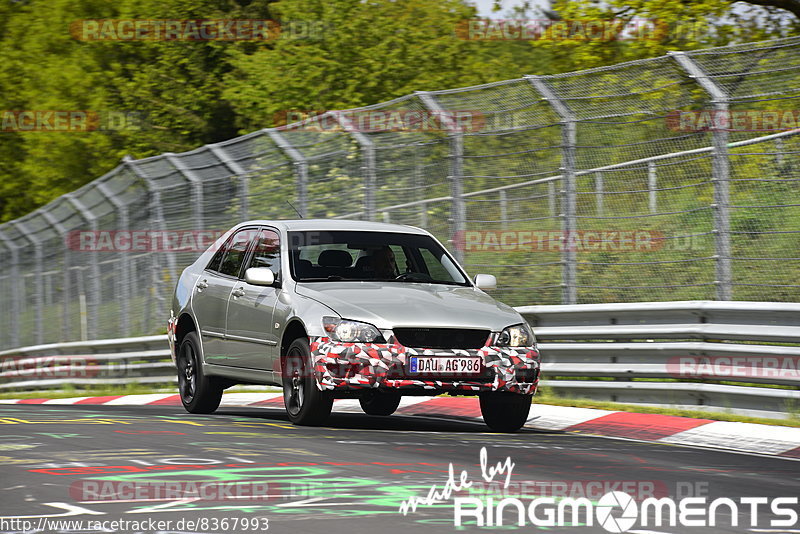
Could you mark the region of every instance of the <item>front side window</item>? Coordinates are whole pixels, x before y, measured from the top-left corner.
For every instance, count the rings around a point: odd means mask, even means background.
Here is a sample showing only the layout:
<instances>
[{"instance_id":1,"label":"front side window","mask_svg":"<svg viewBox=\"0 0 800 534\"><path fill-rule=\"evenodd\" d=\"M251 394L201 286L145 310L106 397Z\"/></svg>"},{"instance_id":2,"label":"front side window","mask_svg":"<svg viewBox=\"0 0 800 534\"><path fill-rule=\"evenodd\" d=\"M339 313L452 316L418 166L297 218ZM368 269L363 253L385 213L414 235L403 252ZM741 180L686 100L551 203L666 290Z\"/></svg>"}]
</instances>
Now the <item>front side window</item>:
<instances>
[{"instance_id":1,"label":"front side window","mask_svg":"<svg viewBox=\"0 0 800 534\"><path fill-rule=\"evenodd\" d=\"M232 240L230 238L223 243L223 244L219 249L214 255L212 259L207 266L206 269L212 271L218 272L223 259Z\"/></svg>"},{"instance_id":2,"label":"front side window","mask_svg":"<svg viewBox=\"0 0 800 534\"><path fill-rule=\"evenodd\" d=\"M239 231L232 237L227 246L218 271L222 274L238 277L250 243L254 235L253 229L244 229Z\"/></svg>"},{"instance_id":3,"label":"front side window","mask_svg":"<svg viewBox=\"0 0 800 534\"><path fill-rule=\"evenodd\" d=\"M439 244L427 235L380 232L332 231L289 232L290 264L293 278L300 282L337 281L369 281L446 284L468 286L469 282Z\"/></svg>"},{"instance_id":4,"label":"front side window","mask_svg":"<svg viewBox=\"0 0 800 534\"><path fill-rule=\"evenodd\" d=\"M274 274L277 281L280 271L280 243L279 236L275 231L267 229L262 229L259 233L255 244L253 254L246 268L269 268Z\"/></svg>"}]
</instances>

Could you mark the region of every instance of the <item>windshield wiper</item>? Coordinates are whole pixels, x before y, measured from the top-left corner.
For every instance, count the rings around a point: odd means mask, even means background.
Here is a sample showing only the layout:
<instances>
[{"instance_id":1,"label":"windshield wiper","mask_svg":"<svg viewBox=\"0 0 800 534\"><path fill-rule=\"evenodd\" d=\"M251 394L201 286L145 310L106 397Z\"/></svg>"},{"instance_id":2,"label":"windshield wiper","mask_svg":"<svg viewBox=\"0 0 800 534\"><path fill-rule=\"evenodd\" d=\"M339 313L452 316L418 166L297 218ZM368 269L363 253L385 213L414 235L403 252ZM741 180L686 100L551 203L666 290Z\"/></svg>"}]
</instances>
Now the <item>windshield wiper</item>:
<instances>
[{"instance_id":1,"label":"windshield wiper","mask_svg":"<svg viewBox=\"0 0 800 534\"><path fill-rule=\"evenodd\" d=\"M407 283L429 284L448 285L464 286L466 284L453 281L434 280L430 280L418 278L406 277L400 278L376 279L370 280L377 282L384 282Z\"/></svg>"}]
</instances>

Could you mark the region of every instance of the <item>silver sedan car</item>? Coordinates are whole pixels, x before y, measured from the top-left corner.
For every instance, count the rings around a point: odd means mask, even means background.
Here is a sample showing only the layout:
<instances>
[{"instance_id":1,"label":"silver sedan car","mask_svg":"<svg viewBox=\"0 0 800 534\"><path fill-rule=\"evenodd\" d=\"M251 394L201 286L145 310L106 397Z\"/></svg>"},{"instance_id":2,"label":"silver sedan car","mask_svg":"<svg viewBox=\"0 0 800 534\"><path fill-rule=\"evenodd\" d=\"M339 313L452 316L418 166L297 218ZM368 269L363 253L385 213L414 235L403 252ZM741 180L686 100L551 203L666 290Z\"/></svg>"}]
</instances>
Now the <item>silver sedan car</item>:
<instances>
[{"instance_id":1,"label":"silver sedan car","mask_svg":"<svg viewBox=\"0 0 800 534\"><path fill-rule=\"evenodd\" d=\"M182 272L174 294L168 332L183 404L190 413L212 413L219 405L223 390L235 384L264 384L282 386L288 418L295 424L313 425L325 422L335 398L358 398L366 414L389 415L396 411L403 395L478 395L485 423L495 431L516 431L526 422L539 377L540 359L532 329L514 309L496 301L482 290L496 287L495 276L478 274L472 281L438 240L422 229L407 226L356 221L308 220L256 221L236 225Z\"/></svg>"}]
</instances>

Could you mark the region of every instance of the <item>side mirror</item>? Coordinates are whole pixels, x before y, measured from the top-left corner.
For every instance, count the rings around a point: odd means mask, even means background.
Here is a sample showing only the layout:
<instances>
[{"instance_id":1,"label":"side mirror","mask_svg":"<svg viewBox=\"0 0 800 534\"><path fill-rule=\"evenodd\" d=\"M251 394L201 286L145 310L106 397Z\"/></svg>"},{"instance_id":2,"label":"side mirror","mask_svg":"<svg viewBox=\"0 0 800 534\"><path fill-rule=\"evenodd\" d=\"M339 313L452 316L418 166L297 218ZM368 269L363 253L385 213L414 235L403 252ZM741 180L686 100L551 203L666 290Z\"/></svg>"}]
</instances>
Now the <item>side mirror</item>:
<instances>
[{"instance_id":1,"label":"side mirror","mask_svg":"<svg viewBox=\"0 0 800 534\"><path fill-rule=\"evenodd\" d=\"M274 274L269 268L263 267L258 268L254 267L255 268L248 268L245 273L245 281L249 284L259 286L270 286L274 284L275 280Z\"/></svg>"},{"instance_id":2,"label":"side mirror","mask_svg":"<svg viewBox=\"0 0 800 534\"><path fill-rule=\"evenodd\" d=\"M474 278L474 284L480 289L496 289L497 285L497 281L495 275L485 274L477 274Z\"/></svg>"}]
</instances>

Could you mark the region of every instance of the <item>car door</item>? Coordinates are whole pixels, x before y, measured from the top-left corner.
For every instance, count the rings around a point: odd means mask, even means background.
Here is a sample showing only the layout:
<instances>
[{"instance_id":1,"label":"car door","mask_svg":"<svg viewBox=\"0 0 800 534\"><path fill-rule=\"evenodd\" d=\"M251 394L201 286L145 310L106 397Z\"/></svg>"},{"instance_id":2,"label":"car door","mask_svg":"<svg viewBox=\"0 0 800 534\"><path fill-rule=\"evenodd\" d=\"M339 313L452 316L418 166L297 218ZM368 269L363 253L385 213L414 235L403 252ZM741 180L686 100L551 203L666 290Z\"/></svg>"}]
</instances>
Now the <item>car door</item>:
<instances>
[{"instance_id":1,"label":"car door","mask_svg":"<svg viewBox=\"0 0 800 534\"><path fill-rule=\"evenodd\" d=\"M240 271L255 232L255 228L245 228L235 233L214 256L209 264L199 277L195 285L192 301L192 306L201 336L203 345L204 360L209 363L221 365L230 365L232 357L224 343L226 327L228 301L238 279Z\"/></svg>"},{"instance_id":2,"label":"car door","mask_svg":"<svg viewBox=\"0 0 800 534\"><path fill-rule=\"evenodd\" d=\"M280 238L276 230L264 227L259 232L240 280L235 285L228 303L228 315L225 344L229 353L235 355L229 364L234 366L269 371L273 370L272 360L278 343L277 331L273 323L273 312L280 292L281 276ZM273 272L276 282L272 287L250 285L244 279L245 270L252 267L270 268Z\"/></svg>"}]
</instances>

